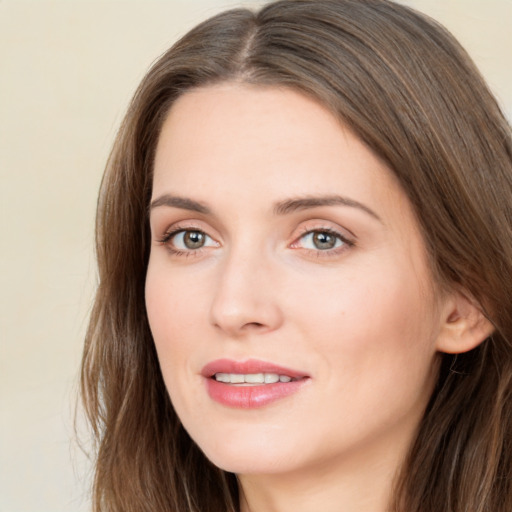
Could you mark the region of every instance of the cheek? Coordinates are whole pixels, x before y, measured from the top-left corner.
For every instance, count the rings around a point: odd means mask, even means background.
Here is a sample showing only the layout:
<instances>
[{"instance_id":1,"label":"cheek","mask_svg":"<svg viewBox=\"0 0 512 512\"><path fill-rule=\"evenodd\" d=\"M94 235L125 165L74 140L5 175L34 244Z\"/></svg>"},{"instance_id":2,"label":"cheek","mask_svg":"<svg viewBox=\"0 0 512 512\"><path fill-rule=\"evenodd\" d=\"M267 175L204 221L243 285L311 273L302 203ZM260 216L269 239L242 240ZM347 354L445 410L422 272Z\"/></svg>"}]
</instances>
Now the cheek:
<instances>
[{"instance_id":1,"label":"cheek","mask_svg":"<svg viewBox=\"0 0 512 512\"><path fill-rule=\"evenodd\" d=\"M156 266L150 263L147 274L145 293L146 306L149 324L155 345L163 378L172 403L179 415L187 417L191 411L195 410L193 397L202 396L203 390L197 377L197 368L193 366L194 360L191 355L206 351L205 339L198 330L198 316L201 311L204 318L208 310L197 300L201 295L195 286L190 286L191 279L182 279L181 274L170 271L169 265ZM187 393L183 393L183 386L186 382Z\"/></svg>"},{"instance_id":2,"label":"cheek","mask_svg":"<svg viewBox=\"0 0 512 512\"><path fill-rule=\"evenodd\" d=\"M187 345L179 342L183 335L193 329L195 321L194 314L197 309L197 300L196 293L191 293L191 286L181 282L179 275L174 275L167 266L150 260L146 280L145 293L146 307L149 323L165 379L174 372L165 371L171 366L179 366L179 362L186 354L184 350Z\"/></svg>"},{"instance_id":3,"label":"cheek","mask_svg":"<svg viewBox=\"0 0 512 512\"><path fill-rule=\"evenodd\" d=\"M416 381L421 385L428 377L433 364L435 349L435 316L432 306L432 300L424 293L416 275L402 271L400 266L380 267L373 273L369 264L364 272L347 272L343 278L327 281L325 286L313 293L303 294L294 304L302 330L307 332L307 336L325 367L329 368L332 382L338 382L338 374L343 374L352 381L352 389L364 389L370 382L386 385L394 381L404 380L413 385Z\"/></svg>"},{"instance_id":4,"label":"cheek","mask_svg":"<svg viewBox=\"0 0 512 512\"><path fill-rule=\"evenodd\" d=\"M207 311L203 303L205 295L204 280L198 279L196 274L182 271L179 267L175 268L166 261L166 255L158 254L151 256L148 267L145 288L145 295L146 307L150 326L155 338L155 342L169 337L176 331L184 333L195 325L197 315L201 310L205 315Z\"/></svg>"},{"instance_id":5,"label":"cheek","mask_svg":"<svg viewBox=\"0 0 512 512\"><path fill-rule=\"evenodd\" d=\"M310 341L315 350L313 359L322 385L322 410L330 409L332 426L346 425L346 437L357 439L358 433L378 432L401 421L406 425L413 425L423 413L434 386L436 374L435 353L430 321L424 310L425 302L418 289L407 285L407 281L392 279L373 279L369 274L367 279L345 279L343 294L335 293L338 286L332 288L331 300L325 301L317 316L309 314ZM338 439L335 426L331 439Z\"/></svg>"}]
</instances>

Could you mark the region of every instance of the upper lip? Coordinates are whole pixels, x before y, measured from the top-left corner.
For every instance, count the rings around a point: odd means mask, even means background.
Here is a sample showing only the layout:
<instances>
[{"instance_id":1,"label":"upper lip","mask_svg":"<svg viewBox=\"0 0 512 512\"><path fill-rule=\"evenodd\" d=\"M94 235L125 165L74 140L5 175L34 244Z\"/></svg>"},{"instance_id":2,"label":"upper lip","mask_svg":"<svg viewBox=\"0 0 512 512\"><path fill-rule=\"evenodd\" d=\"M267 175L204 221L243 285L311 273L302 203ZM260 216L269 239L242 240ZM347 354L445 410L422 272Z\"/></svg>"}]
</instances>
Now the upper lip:
<instances>
[{"instance_id":1,"label":"upper lip","mask_svg":"<svg viewBox=\"0 0 512 512\"><path fill-rule=\"evenodd\" d=\"M209 378L218 373L248 374L265 373L272 373L280 375L285 375L297 379L308 377L306 373L296 370L288 368L261 360L251 359L243 361L238 361L227 359L217 359L205 365L200 372L202 376Z\"/></svg>"}]
</instances>

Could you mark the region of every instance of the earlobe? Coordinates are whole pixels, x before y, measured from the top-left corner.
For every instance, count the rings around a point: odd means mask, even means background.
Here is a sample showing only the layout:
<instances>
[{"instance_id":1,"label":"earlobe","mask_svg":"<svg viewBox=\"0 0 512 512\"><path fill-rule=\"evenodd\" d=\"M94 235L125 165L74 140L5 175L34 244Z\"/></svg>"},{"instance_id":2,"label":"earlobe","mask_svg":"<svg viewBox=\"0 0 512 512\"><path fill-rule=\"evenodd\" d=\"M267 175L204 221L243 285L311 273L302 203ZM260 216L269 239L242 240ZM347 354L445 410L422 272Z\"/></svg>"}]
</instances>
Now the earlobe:
<instances>
[{"instance_id":1,"label":"earlobe","mask_svg":"<svg viewBox=\"0 0 512 512\"><path fill-rule=\"evenodd\" d=\"M459 292L454 292L447 301L443 321L436 345L437 350L441 352L454 354L467 352L475 348L493 333L494 328L491 322L483 312L481 306L474 300Z\"/></svg>"}]
</instances>

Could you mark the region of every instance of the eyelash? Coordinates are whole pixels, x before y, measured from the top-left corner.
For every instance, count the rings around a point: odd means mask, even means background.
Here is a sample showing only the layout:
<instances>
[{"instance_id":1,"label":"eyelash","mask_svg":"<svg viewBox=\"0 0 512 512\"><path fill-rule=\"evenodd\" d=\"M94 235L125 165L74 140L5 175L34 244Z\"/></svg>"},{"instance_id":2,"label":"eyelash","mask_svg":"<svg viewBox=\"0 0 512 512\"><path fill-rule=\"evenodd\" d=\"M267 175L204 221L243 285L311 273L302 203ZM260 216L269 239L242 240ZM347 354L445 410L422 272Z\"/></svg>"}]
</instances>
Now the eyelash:
<instances>
[{"instance_id":1,"label":"eyelash","mask_svg":"<svg viewBox=\"0 0 512 512\"><path fill-rule=\"evenodd\" d=\"M331 235L342 242L342 246L324 250L318 249L309 249L303 248L309 253L313 253L318 257L330 257L335 256L342 252L348 248L355 246L355 242L351 240L332 228L325 227L316 229L304 228L302 233L291 245L292 248L300 248L296 245L308 235L316 233L323 233ZM196 249L181 250L174 247L169 243L177 234L188 232L195 232L200 233L211 239L203 230L190 226L184 227L178 226L173 229L165 233L157 242L165 246L172 255L188 257L201 255L205 248L203 247Z\"/></svg>"}]
</instances>

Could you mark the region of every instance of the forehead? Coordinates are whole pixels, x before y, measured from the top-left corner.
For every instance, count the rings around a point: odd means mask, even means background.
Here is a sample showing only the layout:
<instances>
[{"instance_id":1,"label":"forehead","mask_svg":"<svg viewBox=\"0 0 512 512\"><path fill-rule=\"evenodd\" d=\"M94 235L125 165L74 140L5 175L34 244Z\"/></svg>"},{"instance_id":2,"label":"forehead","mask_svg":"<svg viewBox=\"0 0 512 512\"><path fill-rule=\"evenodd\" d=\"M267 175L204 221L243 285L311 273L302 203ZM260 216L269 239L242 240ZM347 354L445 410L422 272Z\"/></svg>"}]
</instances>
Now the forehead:
<instances>
[{"instance_id":1,"label":"forehead","mask_svg":"<svg viewBox=\"0 0 512 512\"><path fill-rule=\"evenodd\" d=\"M265 156L259 152L257 148L269 148L274 150L272 160L286 149L292 149L295 154L312 147L329 146L332 141L324 139L326 131L338 138L342 133L342 127L330 113L320 104L300 93L288 88L266 87L232 83L194 89L184 94L174 103L164 124L160 138L159 149L164 145L178 151L181 145L193 142L197 150L193 157L200 157L202 149L208 149L209 155L221 154L225 148L235 145L258 160Z\"/></svg>"},{"instance_id":2,"label":"forehead","mask_svg":"<svg viewBox=\"0 0 512 512\"><path fill-rule=\"evenodd\" d=\"M393 174L376 155L345 127L324 106L301 93L288 88L266 87L229 83L188 91L176 101L162 127L155 159L154 188L177 186L199 193L203 185L223 184L225 189L239 187L239 192L248 187L259 188L263 183L270 193L272 188L286 186L289 195L304 193L304 187L308 188L310 193L326 193L343 179L354 192L379 188L384 192L398 187Z\"/></svg>"}]
</instances>

